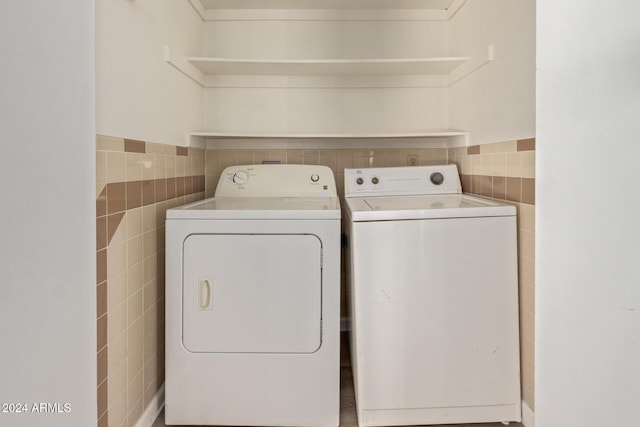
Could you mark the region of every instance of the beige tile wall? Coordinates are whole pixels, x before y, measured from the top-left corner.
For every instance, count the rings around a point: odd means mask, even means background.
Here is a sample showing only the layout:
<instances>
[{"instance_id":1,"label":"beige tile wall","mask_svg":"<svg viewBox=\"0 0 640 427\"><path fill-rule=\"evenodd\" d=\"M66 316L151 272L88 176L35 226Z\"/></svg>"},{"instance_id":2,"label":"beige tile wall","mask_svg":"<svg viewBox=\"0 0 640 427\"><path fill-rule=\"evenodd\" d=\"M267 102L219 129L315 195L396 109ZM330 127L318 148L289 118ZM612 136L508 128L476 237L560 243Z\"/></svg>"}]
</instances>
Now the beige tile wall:
<instances>
[{"instance_id":1,"label":"beige tile wall","mask_svg":"<svg viewBox=\"0 0 640 427\"><path fill-rule=\"evenodd\" d=\"M517 207L518 214L518 237L521 357L522 395L525 403L534 411L534 366L534 320L535 306L534 302L535 288L534 263L535 239L535 139L502 142L477 146L449 149L448 154L449 163L456 163L461 174L464 191L489 197L510 203Z\"/></svg>"},{"instance_id":2,"label":"beige tile wall","mask_svg":"<svg viewBox=\"0 0 640 427\"><path fill-rule=\"evenodd\" d=\"M98 136L96 149L97 244L98 275L97 279L98 335L98 426L103 427L129 427L135 424L164 381L164 217L166 209L203 198L205 179L205 154L203 150L102 136Z\"/></svg>"},{"instance_id":3,"label":"beige tile wall","mask_svg":"<svg viewBox=\"0 0 640 427\"><path fill-rule=\"evenodd\" d=\"M211 149L206 151L206 197L213 196L221 171L227 166L245 164L258 164L265 160L278 160L284 164L321 164L331 167L335 175L339 192L343 197L344 181L344 169L356 167L408 166L415 157L417 165L425 165L453 163L458 165L464 191L503 200L516 206L518 213L520 316L521 346L522 386L523 400L534 410L534 297L535 289L534 266L535 200L535 139L528 139L475 146L449 149L377 149L249 150ZM343 285L342 308L343 317L348 315L346 304L345 286ZM343 284L344 280L344 265L343 261Z\"/></svg>"},{"instance_id":4,"label":"beige tile wall","mask_svg":"<svg viewBox=\"0 0 640 427\"><path fill-rule=\"evenodd\" d=\"M221 170L231 165L260 163L264 160L278 160L283 163L300 164L322 164L333 168L340 194L343 190L344 169L354 167L404 166L416 161L420 165L454 163L458 165L465 191L508 201L518 207L519 223L520 297L523 399L534 410L533 356L534 350L534 251L535 213L533 196L535 185L535 140L515 141L452 149L237 150L222 149L204 150L181 148L179 157L177 147L146 143L143 152L140 144L129 141L117 138L98 137L97 168L97 203L106 205L106 189L117 198L109 202L115 209L98 208L98 395L101 426L132 426L163 381L163 325L164 259L163 255L164 235L163 219L166 208L213 195ZM144 204L146 180L200 176L204 178L205 192L200 191L195 179L190 180L190 194L174 195L166 184L167 199L128 209L126 192L130 189L136 190L139 180ZM124 186L124 200L117 199Z\"/></svg>"}]
</instances>

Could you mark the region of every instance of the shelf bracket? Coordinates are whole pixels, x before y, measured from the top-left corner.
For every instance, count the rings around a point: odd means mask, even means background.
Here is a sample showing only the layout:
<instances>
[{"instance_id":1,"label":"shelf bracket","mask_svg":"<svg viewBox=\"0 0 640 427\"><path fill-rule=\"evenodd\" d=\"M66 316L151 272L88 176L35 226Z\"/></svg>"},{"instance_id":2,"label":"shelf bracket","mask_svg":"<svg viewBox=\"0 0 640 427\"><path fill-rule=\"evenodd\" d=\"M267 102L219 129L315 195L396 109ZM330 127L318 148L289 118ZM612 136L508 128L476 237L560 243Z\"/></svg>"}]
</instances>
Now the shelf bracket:
<instances>
[{"instance_id":1,"label":"shelf bracket","mask_svg":"<svg viewBox=\"0 0 640 427\"><path fill-rule=\"evenodd\" d=\"M452 4L447 10L447 15L446 19L447 21L451 21L462 7L466 4L467 0L454 0Z\"/></svg>"},{"instance_id":2,"label":"shelf bracket","mask_svg":"<svg viewBox=\"0 0 640 427\"><path fill-rule=\"evenodd\" d=\"M203 87L205 86L205 77L203 72L184 58L175 54L169 45L164 45L164 61L172 66L186 76Z\"/></svg>"},{"instance_id":3,"label":"shelf bracket","mask_svg":"<svg viewBox=\"0 0 640 427\"><path fill-rule=\"evenodd\" d=\"M194 10L200 17L203 21L206 19L206 10L201 1L199 0L188 0Z\"/></svg>"},{"instance_id":4,"label":"shelf bracket","mask_svg":"<svg viewBox=\"0 0 640 427\"><path fill-rule=\"evenodd\" d=\"M452 86L472 73L494 60L494 45L490 44L487 49L486 54L473 55L470 60L466 63L453 70L449 76L449 82L448 86Z\"/></svg>"}]
</instances>

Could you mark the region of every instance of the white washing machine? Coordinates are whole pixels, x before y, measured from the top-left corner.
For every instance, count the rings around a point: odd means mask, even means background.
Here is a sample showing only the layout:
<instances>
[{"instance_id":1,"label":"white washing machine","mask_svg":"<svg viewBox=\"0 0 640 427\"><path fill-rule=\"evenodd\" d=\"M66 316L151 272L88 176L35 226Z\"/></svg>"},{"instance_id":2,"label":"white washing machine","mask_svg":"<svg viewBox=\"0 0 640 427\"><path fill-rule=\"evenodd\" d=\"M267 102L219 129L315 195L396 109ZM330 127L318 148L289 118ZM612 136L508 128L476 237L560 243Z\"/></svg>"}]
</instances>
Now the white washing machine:
<instances>
[{"instance_id":1,"label":"white washing machine","mask_svg":"<svg viewBox=\"0 0 640 427\"><path fill-rule=\"evenodd\" d=\"M323 166L281 165L230 166L222 172L215 197L166 211L166 354L165 419L168 425L337 426L339 422L340 243L341 213L332 170Z\"/></svg>"},{"instance_id":2,"label":"white washing machine","mask_svg":"<svg viewBox=\"0 0 640 427\"><path fill-rule=\"evenodd\" d=\"M441 166L359 169L345 169L346 229L349 250L350 302L352 321L351 349L359 426L415 425L517 421L521 420L516 223L516 212L513 206L462 194L456 165Z\"/></svg>"}]
</instances>

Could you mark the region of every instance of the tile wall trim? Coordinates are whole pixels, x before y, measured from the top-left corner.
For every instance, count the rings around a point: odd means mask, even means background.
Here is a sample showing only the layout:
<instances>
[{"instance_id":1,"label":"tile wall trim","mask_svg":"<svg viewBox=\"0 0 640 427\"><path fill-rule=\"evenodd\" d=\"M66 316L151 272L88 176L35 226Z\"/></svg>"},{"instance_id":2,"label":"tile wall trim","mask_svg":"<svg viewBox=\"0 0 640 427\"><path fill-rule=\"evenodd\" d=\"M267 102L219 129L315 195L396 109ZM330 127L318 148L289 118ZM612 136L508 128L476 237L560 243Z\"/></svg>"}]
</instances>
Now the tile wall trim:
<instances>
[{"instance_id":1,"label":"tile wall trim","mask_svg":"<svg viewBox=\"0 0 640 427\"><path fill-rule=\"evenodd\" d=\"M109 330L108 303L107 250L118 228L125 218L126 212L133 209L175 199L184 196L204 195L205 187L205 175L203 169L202 174L186 176L128 181L121 175L123 179L115 182L105 182L96 176L97 184L104 185L96 199L96 246L97 274L96 278L97 294L96 304L97 308L97 387L98 427L107 427L109 423L109 386ZM96 139L96 150L107 155L113 155L107 153L139 153L143 155L162 154L172 156L202 155L204 165L204 149L191 148L98 135Z\"/></svg>"},{"instance_id":2,"label":"tile wall trim","mask_svg":"<svg viewBox=\"0 0 640 427\"><path fill-rule=\"evenodd\" d=\"M535 137L521 140L509 141L496 143L468 146L467 149L467 155L476 155L499 152L524 151L535 151L536 141Z\"/></svg>"},{"instance_id":3,"label":"tile wall trim","mask_svg":"<svg viewBox=\"0 0 640 427\"><path fill-rule=\"evenodd\" d=\"M463 192L473 194L489 197L501 200L523 203L535 205L535 179L530 178L495 176L477 175L460 175Z\"/></svg>"},{"instance_id":4,"label":"tile wall trim","mask_svg":"<svg viewBox=\"0 0 640 427\"><path fill-rule=\"evenodd\" d=\"M124 152L146 153L146 145L144 141L133 140L129 139L124 139Z\"/></svg>"},{"instance_id":5,"label":"tile wall trim","mask_svg":"<svg viewBox=\"0 0 640 427\"><path fill-rule=\"evenodd\" d=\"M476 146L471 146L467 147L467 154L470 155L480 154L480 146L478 145L474 145Z\"/></svg>"},{"instance_id":6,"label":"tile wall trim","mask_svg":"<svg viewBox=\"0 0 640 427\"><path fill-rule=\"evenodd\" d=\"M204 192L205 180L205 174L182 177L164 178L147 180L107 183L98 198L97 203L101 204L100 212L110 218L115 214L121 214L128 210L152 204L195 193ZM110 230L107 246L113 234Z\"/></svg>"},{"instance_id":7,"label":"tile wall trim","mask_svg":"<svg viewBox=\"0 0 640 427\"><path fill-rule=\"evenodd\" d=\"M459 171L463 192L513 202L535 205L535 178L518 175L513 173L500 175L481 173L466 173L459 166ZM535 151L535 138L472 146L466 147L465 153L474 162L474 172L476 168L475 163L480 161L482 155L488 155L502 153L506 154L529 151ZM451 157L451 150L448 159L449 163L455 163Z\"/></svg>"},{"instance_id":8,"label":"tile wall trim","mask_svg":"<svg viewBox=\"0 0 640 427\"><path fill-rule=\"evenodd\" d=\"M517 142L517 151L534 151L535 149L535 138L529 138L531 139L519 140Z\"/></svg>"}]
</instances>

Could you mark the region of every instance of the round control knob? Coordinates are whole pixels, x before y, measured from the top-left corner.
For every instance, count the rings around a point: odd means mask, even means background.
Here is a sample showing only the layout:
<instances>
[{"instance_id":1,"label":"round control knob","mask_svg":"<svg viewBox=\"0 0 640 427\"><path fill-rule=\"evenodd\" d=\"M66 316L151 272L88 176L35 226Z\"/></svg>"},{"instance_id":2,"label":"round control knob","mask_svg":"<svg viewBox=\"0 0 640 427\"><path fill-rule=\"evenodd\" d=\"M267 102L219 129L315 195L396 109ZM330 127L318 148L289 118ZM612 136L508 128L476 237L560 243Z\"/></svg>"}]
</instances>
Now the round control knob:
<instances>
[{"instance_id":1,"label":"round control knob","mask_svg":"<svg viewBox=\"0 0 640 427\"><path fill-rule=\"evenodd\" d=\"M311 178L311 181L315 183L316 182L318 182L320 178L318 174L312 174L310 180Z\"/></svg>"},{"instance_id":2,"label":"round control knob","mask_svg":"<svg viewBox=\"0 0 640 427\"><path fill-rule=\"evenodd\" d=\"M430 175L430 181L435 185L441 185L444 181L444 176L439 172L435 172Z\"/></svg>"},{"instance_id":3,"label":"round control knob","mask_svg":"<svg viewBox=\"0 0 640 427\"><path fill-rule=\"evenodd\" d=\"M377 177L373 177L371 180L371 181L374 185L379 183L379 178Z\"/></svg>"},{"instance_id":4,"label":"round control knob","mask_svg":"<svg viewBox=\"0 0 640 427\"><path fill-rule=\"evenodd\" d=\"M363 178L360 177L356 179L356 182L358 185L362 185L364 182Z\"/></svg>"},{"instance_id":5,"label":"round control knob","mask_svg":"<svg viewBox=\"0 0 640 427\"><path fill-rule=\"evenodd\" d=\"M233 175L232 180L235 184L241 185L244 184L248 181L249 177L248 173L244 170L240 170Z\"/></svg>"}]
</instances>

